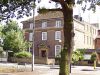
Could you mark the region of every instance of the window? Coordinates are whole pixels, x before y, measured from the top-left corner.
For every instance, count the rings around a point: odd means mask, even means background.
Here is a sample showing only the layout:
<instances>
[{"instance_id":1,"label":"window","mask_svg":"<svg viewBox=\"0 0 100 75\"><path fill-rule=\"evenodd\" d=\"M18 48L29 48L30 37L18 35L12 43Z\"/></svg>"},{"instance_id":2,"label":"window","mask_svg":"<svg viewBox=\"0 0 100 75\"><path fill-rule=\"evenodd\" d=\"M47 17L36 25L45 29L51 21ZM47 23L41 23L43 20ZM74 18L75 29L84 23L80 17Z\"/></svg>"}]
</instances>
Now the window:
<instances>
[{"instance_id":1,"label":"window","mask_svg":"<svg viewBox=\"0 0 100 75\"><path fill-rule=\"evenodd\" d=\"M30 29L33 29L33 23L30 23Z\"/></svg>"},{"instance_id":2,"label":"window","mask_svg":"<svg viewBox=\"0 0 100 75\"><path fill-rule=\"evenodd\" d=\"M89 44L89 37L87 35L87 44Z\"/></svg>"},{"instance_id":3,"label":"window","mask_svg":"<svg viewBox=\"0 0 100 75\"><path fill-rule=\"evenodd\" d=\"M56 31L55 34L55 40L61 40L61 31Z\"/></svg>"},{"instance_id":4,"label":"window","mask_svg":"<svg viewBox=\"0 0 100 75\"><path fill-rule=\"evenodd\" d=\"M42 32L42 40L47 40L47 32Z\"/></svg>"},{"instance_id":5,"label":"window","mask_svg":"<svg viewBox=\"0 0 100 75\"><path fill-rule=\"evenodd\" d=\"M56 21L56 26L57 28L61 27L61 21Z\"/></svg>"},{"instance_id":6,"label":"window","mask_svg":"<svg viewBox=\"0 0 100 75\"><path fill-rule=\"evenodd\" d=\"M87 32L89 28L88 29L88 24L87 27Z\"/></svg>"},{"instance_id":7,"label":"window","mask_svg":"<svg viewBox=\"0 0 100 75\"><path fill-rule=\"evenodd\" d=\"M42 22L42 28L46 28L47 26L47 22Z\"/></svg>"},{"instance_id":8,"label":"window","mask_svg":"<svg viewBox=\"0 0 100 75\"><path fill-rule=\"evenodd\" d=\"M32 41L33 37L33 33L29 33L29 41Z\"/></svg>"},{"instance_id":9,"label":"window","mask_svg":"<svg viewBox=\"0 0 100 75\"><path fill-rule=\"evenodd\" d=\"M55 45L55 57L58 57L56 56L60 57L61 47L61 45Z\"/></svg>"}]
</instances>

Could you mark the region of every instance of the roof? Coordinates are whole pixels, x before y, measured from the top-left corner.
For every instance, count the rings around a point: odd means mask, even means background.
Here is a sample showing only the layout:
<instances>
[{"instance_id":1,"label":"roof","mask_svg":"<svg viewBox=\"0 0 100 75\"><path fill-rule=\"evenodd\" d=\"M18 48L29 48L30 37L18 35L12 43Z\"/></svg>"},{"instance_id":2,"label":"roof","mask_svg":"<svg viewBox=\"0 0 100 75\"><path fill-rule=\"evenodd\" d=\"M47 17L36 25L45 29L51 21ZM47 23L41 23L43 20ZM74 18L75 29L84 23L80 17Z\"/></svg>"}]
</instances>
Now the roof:
<instances>
[{"instance_id":1,"label":"roof","mask_svg":"<svg viewBox=\"0 0 100 75\"><path fill-rule=\"evenodd\" d=\"M34 18L37 20L44 19L56 18L60 18L64 16L63 15L62 12L58 11L52 11L48 12L44 14L40 14Z\"/></svg>"},{"instance_id":2,"label":"roof","mask_svg":"<svg viewBox=\"0 0 100 75\"><path fill-rule=\"evenodd\" d=\"M38 14L35 18L35 20L40 20L43 19L41 20L45 19L43 20L48 19L59 18L63 18L63 13L60 11L52 11L42 14ZM30 19L23 21L23 22L27 21L31 22L33 19L31 17ZM74 18L74 20L81 23L80 21ZM67 14L67 13L66 12L66 14Z\"/></svg>"},{"instance_id":3,"label":"roof","mask_svg":"<svg viewBox=\"0 0 100 75\"><path fill-rule=\"evenodd\" d=\"M63 16L62 12L58 11L52 11L42 14L38 14L35 18L35 20L47 19L54 18L62 18ZM32 21L34 19L32 18L29 19L22 22L28 21Z\"/></svg>"},{"instance_id":4,"label":"roof","mask_svg":"<svg viewBox=\"0 0 100 75\"><path fill-rule=\"evenodd\" d=\"M49 11L49 12L42 14L38 14L35 18L35 20L43 20L44 18L44 20L48 19L59 18L63 18L63 13L60 11ZM74 18L73 20L78 22L79 23L83 24L81 25L87 24L89 24L83 21L80 21ZM29 19L22 22L25 22L27 21L32 22L33 18L31 18ZM66 14L67 14L67 13L66 12Z\"/></svg>"}]
</instances>

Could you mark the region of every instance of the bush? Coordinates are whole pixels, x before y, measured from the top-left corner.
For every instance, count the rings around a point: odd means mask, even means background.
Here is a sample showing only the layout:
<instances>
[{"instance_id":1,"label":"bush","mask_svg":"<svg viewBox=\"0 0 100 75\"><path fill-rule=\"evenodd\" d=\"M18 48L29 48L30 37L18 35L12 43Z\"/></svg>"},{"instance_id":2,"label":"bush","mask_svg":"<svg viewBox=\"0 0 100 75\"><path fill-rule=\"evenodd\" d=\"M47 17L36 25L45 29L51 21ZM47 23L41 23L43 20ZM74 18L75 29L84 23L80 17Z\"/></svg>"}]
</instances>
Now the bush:
<instances>
[{"instance_id":1,"label":"bush","mask_svg":"<svg viewBox=\"0 0 100 75\"><path fill-rule=\"evenodd\" d=\"M22 52L15 53L14 56L18 58L31 58L32 56L32 54L31 53L26 51L22 51Z\"/></svg>"}]
</instances>

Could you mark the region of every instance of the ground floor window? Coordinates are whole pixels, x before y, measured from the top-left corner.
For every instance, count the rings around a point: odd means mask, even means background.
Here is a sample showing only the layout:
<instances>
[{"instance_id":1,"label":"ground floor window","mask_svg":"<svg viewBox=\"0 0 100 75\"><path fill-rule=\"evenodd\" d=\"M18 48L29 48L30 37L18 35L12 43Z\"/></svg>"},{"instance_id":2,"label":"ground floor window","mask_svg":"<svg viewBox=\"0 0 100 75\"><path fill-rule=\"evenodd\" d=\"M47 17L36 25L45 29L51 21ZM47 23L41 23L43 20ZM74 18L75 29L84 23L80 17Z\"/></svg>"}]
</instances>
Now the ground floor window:
<instances>
[{"instance_id":1,"label":"ground floor window","mask_svg":"<svg viewBox=\"0 0 100 75\"><path fill-rule=\"evenodd\" d=\"M61 45L55 45L55 57L60 57L61 49Z\"/></svg>"}]
</instances>

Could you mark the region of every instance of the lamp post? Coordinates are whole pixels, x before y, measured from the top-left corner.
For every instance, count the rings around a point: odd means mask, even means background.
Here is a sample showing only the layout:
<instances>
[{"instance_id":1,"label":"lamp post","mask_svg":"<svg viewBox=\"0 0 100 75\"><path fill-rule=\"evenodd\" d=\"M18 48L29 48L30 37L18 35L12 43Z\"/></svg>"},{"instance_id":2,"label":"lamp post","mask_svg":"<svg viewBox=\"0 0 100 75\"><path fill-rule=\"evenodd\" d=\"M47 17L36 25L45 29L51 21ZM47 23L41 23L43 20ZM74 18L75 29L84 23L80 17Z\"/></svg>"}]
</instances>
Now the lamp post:
<instances>
[{"instance_id":1,"label":"lamp post","mask_svg":"<svg viewBox=\"0 0 100 75\"><path fill-rule=\"evenodd\" d=\"M32 58L32 72L34 69L34 37L35 29L34 31L35 27L35 0L33 0L33 7L32 5L33 9L33 39L32 37L33 41L32 45L33 43L33 45Z\"/></svg>"}]
</instances>

